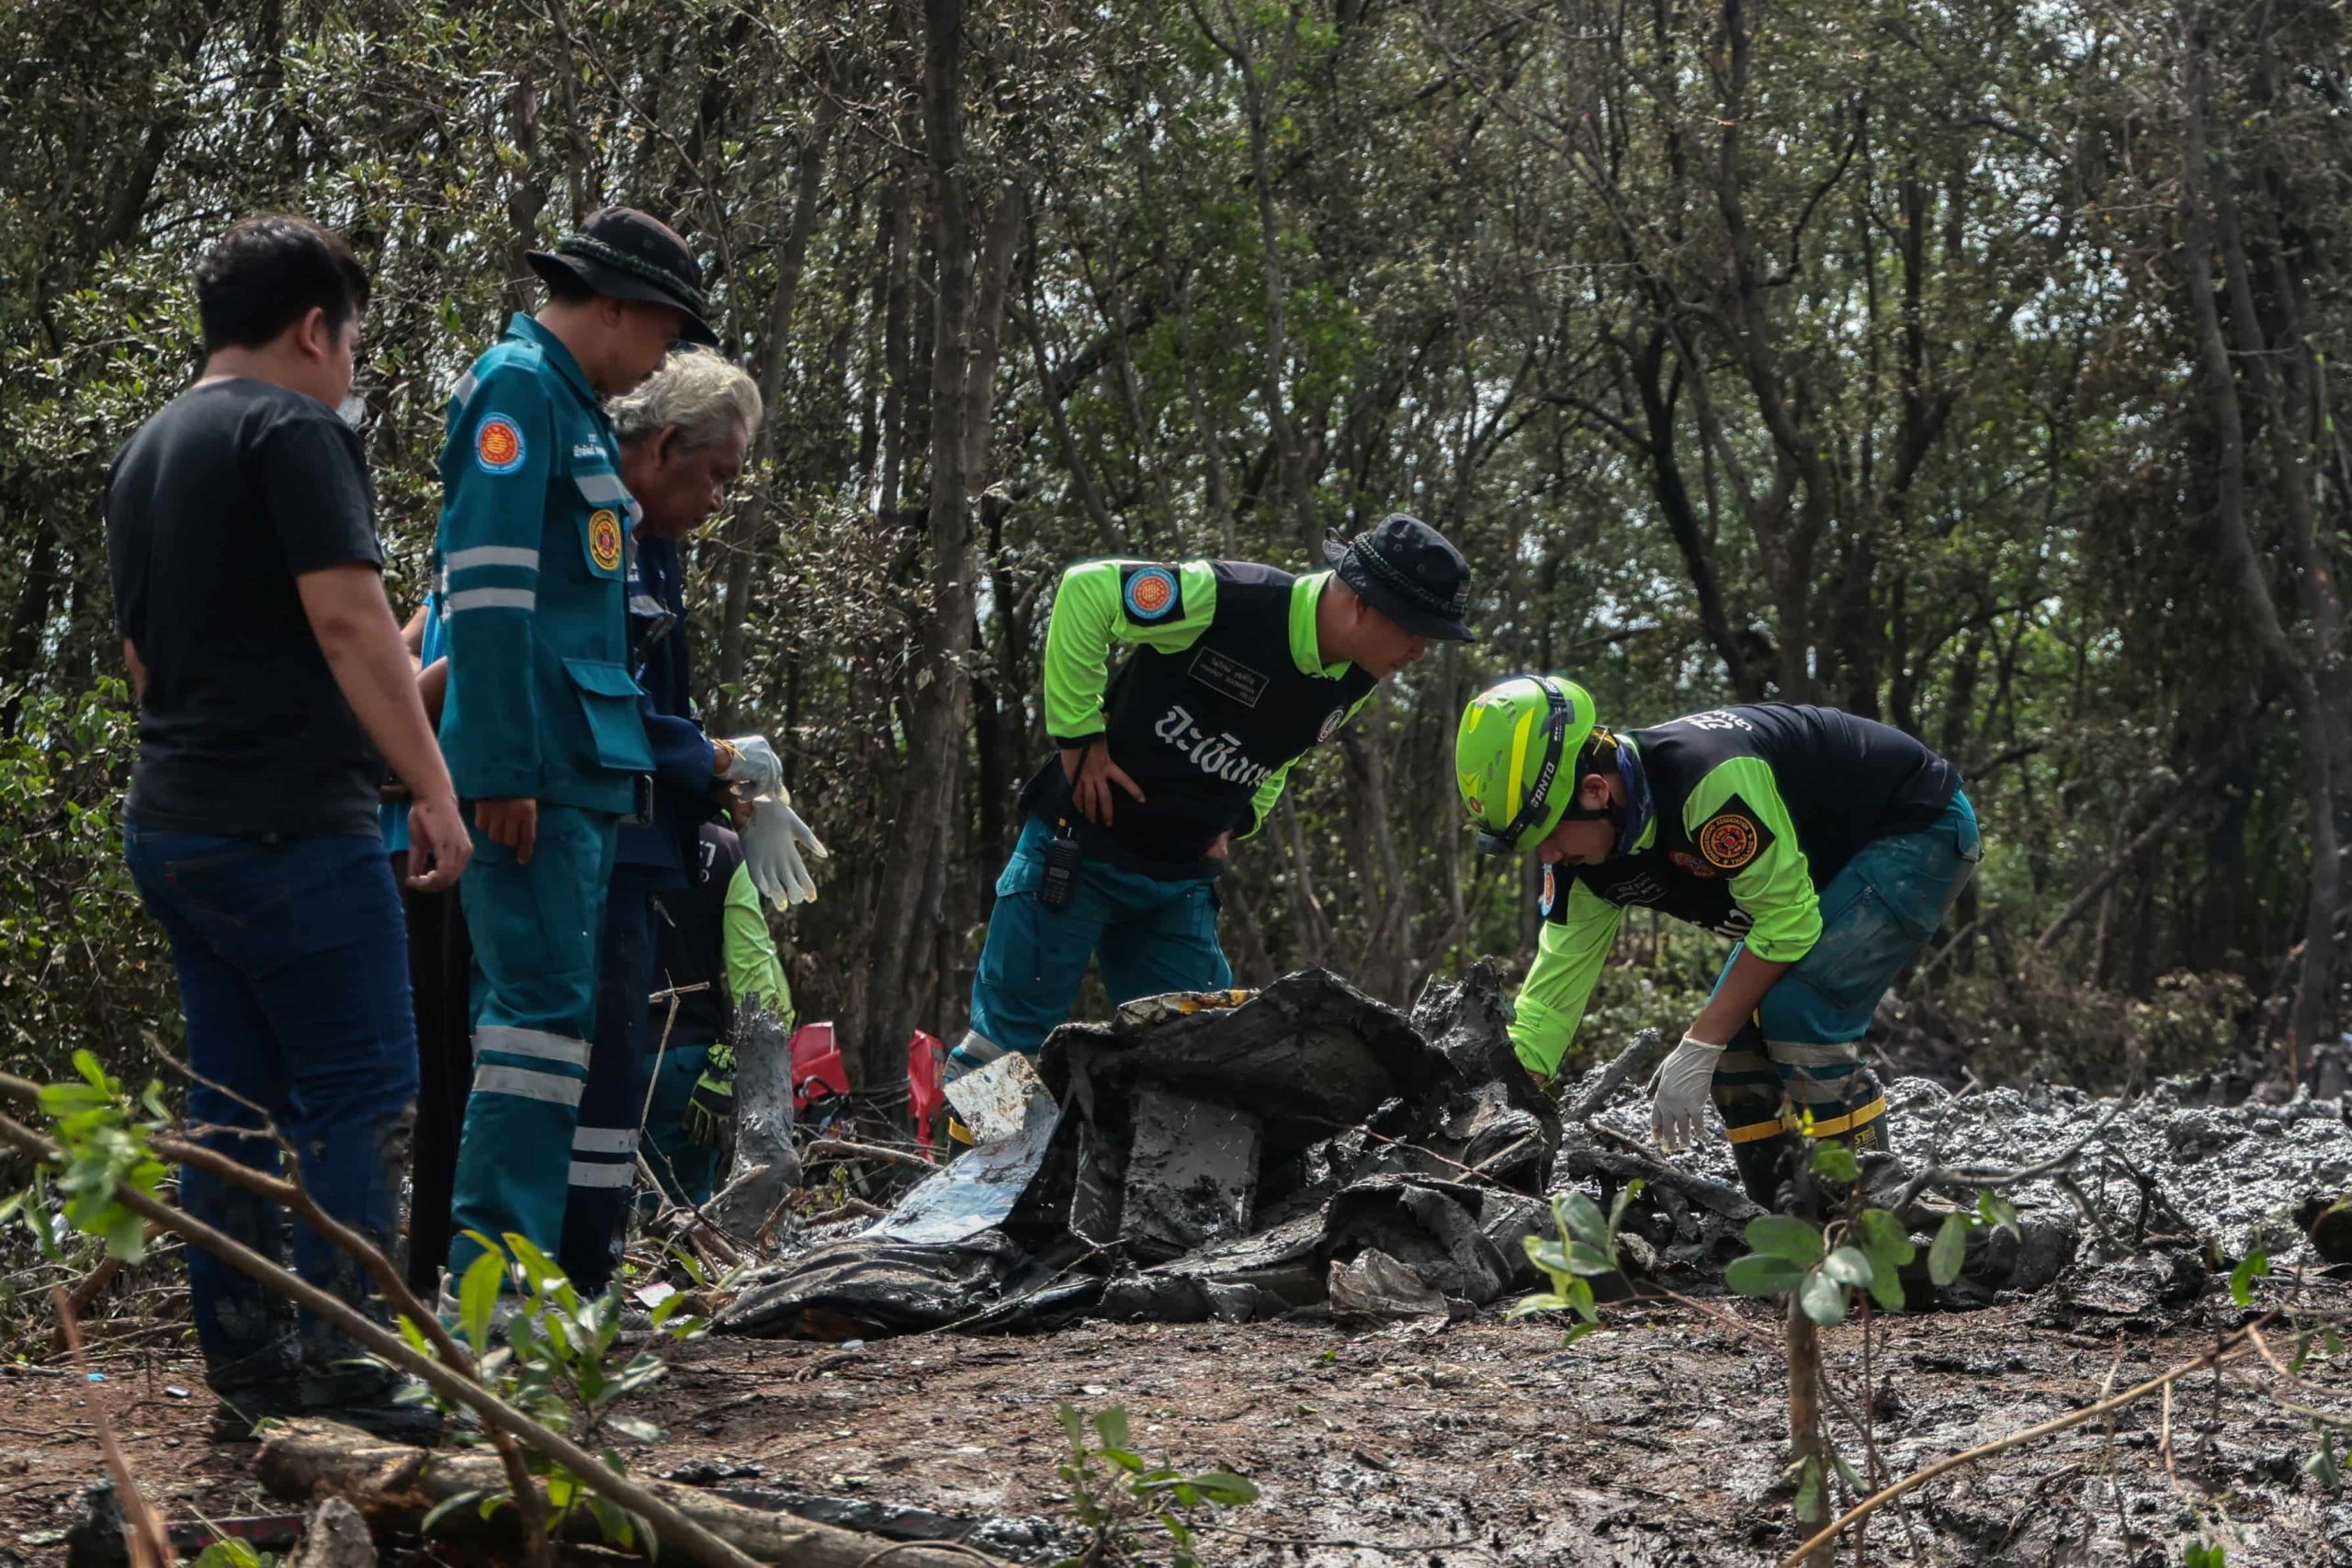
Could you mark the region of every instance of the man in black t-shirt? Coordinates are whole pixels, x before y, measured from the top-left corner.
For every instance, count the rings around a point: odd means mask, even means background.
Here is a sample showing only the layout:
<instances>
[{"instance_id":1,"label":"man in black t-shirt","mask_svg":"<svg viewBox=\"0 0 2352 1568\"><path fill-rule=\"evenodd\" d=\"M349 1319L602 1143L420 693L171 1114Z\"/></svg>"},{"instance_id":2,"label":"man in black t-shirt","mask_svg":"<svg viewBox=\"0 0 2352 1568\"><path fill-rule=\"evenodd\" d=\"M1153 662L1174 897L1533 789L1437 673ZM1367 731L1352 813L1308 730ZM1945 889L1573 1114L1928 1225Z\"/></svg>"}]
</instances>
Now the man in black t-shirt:
<instances>
[{"instance_id":1,"label":"man in black t-shirt","mask_svg":"<svg viewBox=\"0 0 2352 1568\"><path fill-rule=\"evenodd\" d=\"M195 1079L186 1111L214 1150L265 1171L279 1165L264 1117L293 1144L304 1183L326 1212L390 1252L417 1083L401 909L376 823L377 787L387 761L412 792L413 886L447 887L466 866L471 846L382 585L370 490L359 441L335 410L347 396L368 278L342 239L301 220L269 216L235 224L201 261L194 276L208 358L198 381L141 427L112 465L105 507L118 626L140 695L140 746L124 820L126 858L145 903L171 939ZM403 1379L362 1363L349 1337L266 1292L220 1260L190 1249L191 1312L226 1430L243 1433L257 1416L314 1411L399 1438L431 1439L439 1424L424 1406L398 1400ZM277 1208L192 1167L181 1174L184 1207L267 1258L282 1251ZM359 1266L309 1226L294 1227L296 1271L364 1310L376 1311Z\"/></svg>"}]
</instances>

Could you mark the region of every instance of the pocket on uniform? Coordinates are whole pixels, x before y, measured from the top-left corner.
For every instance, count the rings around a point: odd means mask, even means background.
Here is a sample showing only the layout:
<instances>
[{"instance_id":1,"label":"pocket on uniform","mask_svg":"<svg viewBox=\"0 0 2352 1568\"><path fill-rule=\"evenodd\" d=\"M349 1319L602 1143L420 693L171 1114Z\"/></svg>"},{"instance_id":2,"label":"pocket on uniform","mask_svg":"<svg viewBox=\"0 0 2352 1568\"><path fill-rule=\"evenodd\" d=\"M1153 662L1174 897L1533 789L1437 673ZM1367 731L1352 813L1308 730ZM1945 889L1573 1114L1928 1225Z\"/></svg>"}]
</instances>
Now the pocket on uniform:
<instances>
[{"instance_id":1,"label":"pocket on uniform","mask_svg":"<svg viewBox=\"0 0 2352 1568\"><path fill-rule=\"evenodd\" d=\"M1001 898L1019 894L1034 894L1042 884L1046 868L1040 857L1017 851L1009 860L995 886L995 894Z\"/></svg>"},{"instance_id":2,"label":"pocket on uniform","mask_svg":"<svg viewBox=\"0 0 2352 1568\"><path fill-rule=\"evenodd\" d=\"M1858 896L1833 913L1826 910L1822 936L1792 972L1809 988L1839 1009L1852 1009L1874 1004L1900 970L1924 942L1897 914L1877 886L1863 882Z\"/></svg>"},{"instance_id":3,"label":"pocket on uniform","mask_svg":"<svg viewBox=\"0 0 2352 1568\"><path fill-rule=\"evenodd\" d=\"M635 774L651 773L653 762L640 711L641 691L624 666L594 660L568 659L562 664L574 687L590 731L598 766L612 772Z\"/></svg>"}]
</instances>

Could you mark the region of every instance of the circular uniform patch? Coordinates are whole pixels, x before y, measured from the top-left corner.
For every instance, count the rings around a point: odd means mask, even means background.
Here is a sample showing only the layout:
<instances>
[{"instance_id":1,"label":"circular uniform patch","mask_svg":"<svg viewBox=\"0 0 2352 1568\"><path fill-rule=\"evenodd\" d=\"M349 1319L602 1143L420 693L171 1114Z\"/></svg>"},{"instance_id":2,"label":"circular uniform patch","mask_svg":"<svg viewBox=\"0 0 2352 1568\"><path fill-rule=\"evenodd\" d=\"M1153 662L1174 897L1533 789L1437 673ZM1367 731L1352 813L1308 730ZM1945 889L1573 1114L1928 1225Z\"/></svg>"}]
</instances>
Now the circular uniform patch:
<instances>
[{"instance_id":1,"label":"circular uniform patch","mask_svg":"<svg viewBox=\"0 0 2352 1568\"><path fill-rule=\"evenodd\" d=\"M1539 915L1548 917L1554 910L1556 896L1556 876L1555 865L1547 863L1544 866L1542 889L1539 900Z\"/></svg>"},{"instance_id":2,"label":"circular uniform patch","mask_svg":"<svg viewBox=\"0 0 2352 1568\"><path fill-rule=\"evenodd\" d=\"M1347 709L1343 706L1332 709L1319 727L1317 743L1329 741L1343 726L1347 717Z\"/></svg>"},{"instance_id":3,"label":"circular uniform patch","mask_svg":"<svg viewBox=\"0 0 2352 1568\"><path fill-rule=\"evenodd\" d=\"M619 565L622 555L622 531L618 515L611 509L598 509L590 515L588 542L591 557L600 570L611 571Z\"/></svg>"},{"instance_id":4,"label":"circular uniform patch","mask_svg":"<svg viewBox=\"0 0 2352 1568\"><path fill-rule=\"evenodd\" d=\"M487 471L499 474L510 473L522 467L526 459L526 448L522 433L512 420L502 414L492 414L478 427L475 443L478 464Z\"/></svg>"},{"instance_id":5,"label":"circular uniform patch","mask_svg":"<svg viewBox=\"0 0 2352 1568\"><path fill-rule=\"evenodd\" d=\"M1177 600L1177 584L1173 574L1165 569L1154 567L1136 572L1128 580L1125 595L1125 607L1131 618L1139 621L1151 621L1165 617Z\"/></svg>"},{"instance_id":6,"label":"circular uniform patch","mask_svg":"<svg viewBox=\"0 0 2352 1568\"><path fill-rule=\"evenodd\" d=\"M1760 846L1757 823L1744 816L1726 812L1713 818L1702 826L1697 838L1697 848L1710 864L1726 871L1737 870L1753 860Z\"/></svg>"}]
</instances>

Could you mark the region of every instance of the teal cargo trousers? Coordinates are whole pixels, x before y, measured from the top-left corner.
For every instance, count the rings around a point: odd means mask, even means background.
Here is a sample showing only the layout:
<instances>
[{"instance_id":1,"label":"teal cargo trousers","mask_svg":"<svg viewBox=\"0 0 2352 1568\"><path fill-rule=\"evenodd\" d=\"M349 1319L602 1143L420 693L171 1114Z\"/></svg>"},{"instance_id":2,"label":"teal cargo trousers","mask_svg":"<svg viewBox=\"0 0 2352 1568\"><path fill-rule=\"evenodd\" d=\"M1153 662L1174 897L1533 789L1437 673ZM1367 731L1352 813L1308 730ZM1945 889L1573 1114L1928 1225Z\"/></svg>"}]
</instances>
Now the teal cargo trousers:
<instances>
[{"instance_id":1,"label":"teal cargo trousers","mask_svg":"<svg viewBox=\"0 0 2352 1568\"><path fill-rule=\"evenodd\" d=\"M1882 997L1931 938L1983 858L1980 828L1965 794L1956 792L1943 817L1927 829L1874 840L1859 852L1819 894L1823 931L1815 946L1776 982L1718 1061L1711 1088L1745 1185L1758 1202L1772 1206L1786 1162L1800 1149L1799 1134L1844 1141L1859 1150L1887 1149L1884 1089L1862 1058L1862 1042Z\"/></svg>"},{"instance_id":2,"label":"teal cargo trousers","mask_svg":"<svg viewBox=\"0 0 2352 1568\"><path fill-rule=\"evenodd\" d=\"M519 1233L552 1259L559 1251L571 1181L575 1134L594 1033L599 931L616 843L617 816L543 803L539 805L535 849L528 863L475 829L475 856L459 884L465 915L473 941L472 992L474 1077L467 1106L456 1175L449 1269L453 1285L481 1249L469 1230L496 1240Z\"/></svg>"},{"instance_id":3,"label":"teal cargo trousers","mask_svg":"<svg viewBox=\"0 0 2352 1568\"><path fill-rule=\"evenodd\" d=\"M1182 990L1215 990L1231 987L1232 972L1217 939L1215 878L1159 879L1091 857L1080 865L1074 897L1064 910L1047 910L1036 901L1052 830L1040 819L1031 818L997 884L997 896L971 994L970 1032L949 1055L944 1076L949 1082L1010 1050L1034 1055L1052 1030L1069 1018L1090 960L1099 956L1103 982L1114 1007L1139 997Z\"/></svg>"}]
</instances>

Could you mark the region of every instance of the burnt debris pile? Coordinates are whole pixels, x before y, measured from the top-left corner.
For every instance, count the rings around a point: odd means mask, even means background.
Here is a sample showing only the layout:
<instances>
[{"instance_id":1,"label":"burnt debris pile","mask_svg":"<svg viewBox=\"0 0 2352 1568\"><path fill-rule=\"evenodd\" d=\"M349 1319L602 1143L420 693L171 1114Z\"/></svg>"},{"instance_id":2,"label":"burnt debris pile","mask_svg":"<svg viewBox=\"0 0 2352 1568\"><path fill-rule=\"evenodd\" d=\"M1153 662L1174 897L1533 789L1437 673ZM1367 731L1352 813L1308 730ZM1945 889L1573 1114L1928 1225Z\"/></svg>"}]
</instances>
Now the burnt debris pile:
<instances>
[{"instance_id":1,"label":"burnt debris pile","mask_svg":"<svg viewBox=\"0 0 2352 1568\"><path fill-rule=\"evenodd\" d=\"M1607 1205L1637 1180L1619 1240L1623 1275L1602 1287L1715 1291L1756 1213L1719 1142L1664 1160L1649 1143L1644 1080L1657 1051L1647 1039L1567 1086L1555 1107L1516 1066L1497 974L1482 963L1458 982L1433 983L1408 1019L1323 970L1299 971L1261 992L1146 998L1105 1023L1058 1030L1035 1062L1008 1056L954 1086L958 1111L980 1141L858 1235L824 1242L749 1275L717 1325L726 1333L832 1339L935 1329L1031 1330L1079 1319L1249 1322L1297 1314L1394 1318L1457 1316L1535 1286L1522 1240L1550 1225L1547 1195L1573 1188ZM1889 1088L1898 1164L1873 1178L1873 1201L1899 1201L1923 1249L1943 1218L1989 1187L2015 1207L2015 1222L1975 1231L1961 1279L1938 1290L1905 1280L1915 1306L1973 1307L2030 1293L2059 1325L2157 1322L2215 1289L2214 1269L2260 1248L2278 1264L2351 1269L2352 1133L2338 1100L2229 1104L2213 1086L2172 1080L2120 1103L2055 1087L1951 1091L1919 1078Z\"/></svg>"},{"instance_id":2,"label":"burnt debris pile","mask_svg":"<svg viewBox=\"0 0 2352 1568\"><path fill-rule=\"evenodd\" d=\"M1081 1316L1124 1320L1244 1321L1322 1310L1380 1316L1460 1314L1532 1283L1521 1239L1544 1226L1560 1121L1512 1060L1496 977L1482 966L1459 985L1433 985L1409 1020L1321 969L1295 973L1255 995L1167 996L1129 1004L1107 1025L1069 1025L1054 1034L1035 1064L1008 1056L955 1086L958 1108L981 1141L860 1235L825 1244L750 1277L717 1326L752 1336L834 1338L933 1329L1042 1328Z\"/></svg>"}]
</instances>

